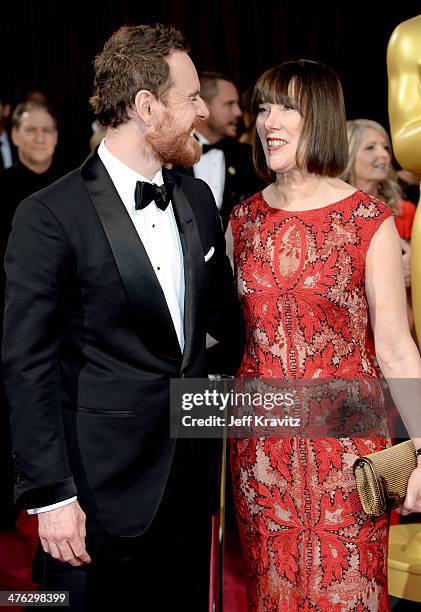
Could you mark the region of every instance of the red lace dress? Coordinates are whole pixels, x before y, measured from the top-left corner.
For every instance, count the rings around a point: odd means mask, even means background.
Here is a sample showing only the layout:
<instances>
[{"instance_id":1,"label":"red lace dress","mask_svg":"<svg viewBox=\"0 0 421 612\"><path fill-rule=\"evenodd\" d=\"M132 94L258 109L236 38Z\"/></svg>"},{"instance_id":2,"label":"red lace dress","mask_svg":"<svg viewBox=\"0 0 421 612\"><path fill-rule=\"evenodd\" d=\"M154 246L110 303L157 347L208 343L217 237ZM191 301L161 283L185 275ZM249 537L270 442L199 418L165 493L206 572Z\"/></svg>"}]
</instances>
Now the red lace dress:
<instances>
[{"instance_id":1,"label":"red lace dress","mask_svg":"<svg viewBox=\"0 0 421 612\"><path fill-rule=\"evenodd\" d=\"M314 610L328 612L389 610L386 573L388 516L370 519L362 512L351 467L357 456L380 450L390 443L384 438L264 438L232 440L231 463L234 494L242 547L247 567L249 610L262 612ZM342 200L312 211L288 211L271 208L259 193L234 208L231 217L234 240L235 271L247 325L247 345L238 376L244 378L371 378L377 376L371 356L373 352L365 287L365 257L374 233L391 212L388 207L373 197L360 191Z\"/></svg>"}]
</instances>

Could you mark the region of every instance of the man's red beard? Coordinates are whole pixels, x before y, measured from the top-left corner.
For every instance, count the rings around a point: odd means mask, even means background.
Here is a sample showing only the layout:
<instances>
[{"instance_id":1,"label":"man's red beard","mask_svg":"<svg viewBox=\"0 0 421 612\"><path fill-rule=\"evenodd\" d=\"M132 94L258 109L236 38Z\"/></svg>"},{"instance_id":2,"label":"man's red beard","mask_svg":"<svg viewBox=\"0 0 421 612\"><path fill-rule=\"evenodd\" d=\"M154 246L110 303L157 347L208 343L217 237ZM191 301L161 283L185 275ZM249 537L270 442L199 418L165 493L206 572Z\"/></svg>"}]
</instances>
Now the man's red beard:
<instances>
[{"instance_id":1,"label":"man's red beard","mask_svg":"<svg viewBox=\"0 0 421 612\"><path fill-rule=\"evenodd\" d=\"M146 135L146 140L148 144L152 149L157 157L164 163L185 167L190 167L200 159L201 151L200 145L192 135L192 131L197 126L196 122L187 130L181 131L177 128L170 112L166 111L165 118L155 131Z\"/></svg>"}]
</instances>

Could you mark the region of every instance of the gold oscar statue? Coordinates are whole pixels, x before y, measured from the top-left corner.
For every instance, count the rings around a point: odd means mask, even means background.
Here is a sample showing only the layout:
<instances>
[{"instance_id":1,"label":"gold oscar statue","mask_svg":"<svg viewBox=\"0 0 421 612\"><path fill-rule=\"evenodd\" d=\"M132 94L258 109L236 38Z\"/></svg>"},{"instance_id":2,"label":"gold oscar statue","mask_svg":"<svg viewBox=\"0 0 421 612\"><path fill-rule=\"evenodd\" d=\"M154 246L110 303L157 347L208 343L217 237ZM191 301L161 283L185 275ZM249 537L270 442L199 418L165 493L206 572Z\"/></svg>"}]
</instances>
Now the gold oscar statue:
<instances>
[{"instance_id":1,"label":"gold oscar statue","mask_svg":"<svg viewBox=\"0 0 421 612\"><path fill-rule=\"evenodd\" d=\"M387 52L387 60L389 91L389 117L393 149L395 156L402 168L421 175L421 14L398 25L393 32L389 41ZM411 244L411 259L412 267L411 274L412 300L417 336L421 340L421 207L418 206L413 228Z\"/></svg>"},{"instance_id":2,"label":"gold oscar statue","mask_svg":"<svg viewBox=\"0 0 421 612\"><path fill-rule=\"evenodd\" d=\"M393 148L395 156L402 168L421 175L421 14L398 25L393 32L389 41L387 52L387 61L389 92L389 118ZM389 594L413 601L421 602L421 526L418 522L391 526L390 530L388 563L389 585ZM421 340L421 203L419 203L413 226L411 244L411 280L413 309L418 340Z\"/></svg>"}]
</instances>

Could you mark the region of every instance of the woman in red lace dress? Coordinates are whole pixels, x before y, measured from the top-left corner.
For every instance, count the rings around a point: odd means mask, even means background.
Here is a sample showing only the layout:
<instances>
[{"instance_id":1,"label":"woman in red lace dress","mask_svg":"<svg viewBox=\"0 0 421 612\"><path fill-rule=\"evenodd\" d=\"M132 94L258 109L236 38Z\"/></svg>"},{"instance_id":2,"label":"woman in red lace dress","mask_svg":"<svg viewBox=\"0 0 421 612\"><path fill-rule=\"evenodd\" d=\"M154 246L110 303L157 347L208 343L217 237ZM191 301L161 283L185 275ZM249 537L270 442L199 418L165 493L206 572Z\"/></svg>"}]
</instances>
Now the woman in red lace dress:
<instances>
[{"instance_id":1,"label":"woman in red lace dress","mask_svg":"<svg viewBox=\"0 0 421 612\"><path fill-rule=\"evenodd\" d=\"M254 152L257 171L271 184L262 191L234 208L231 217L235 271L246 321L248 343L238 375L242 378L330 378L375 380L371 326L374 333L378 361L386 377L421 377L420 359L407 327L399 240L390 209L379 200L346 184L338 178L346 166L347 144L343 98L340 84L334 70L313 61L287 62L262 74L256 86L252 102L259 139ZM249 611L262 612L314 610L328 612L388 610L386 569L388 516L372 519L363 514L356 490L352 467L357 456L374 452L388 444L387 438L298 437L233 440L231 451L233 486L241 541L248 572ZM412 475L403 512L421 510L421 466ZM421 447L421 439L415 438L416 448Z\"/></svg>"}]
</instances>

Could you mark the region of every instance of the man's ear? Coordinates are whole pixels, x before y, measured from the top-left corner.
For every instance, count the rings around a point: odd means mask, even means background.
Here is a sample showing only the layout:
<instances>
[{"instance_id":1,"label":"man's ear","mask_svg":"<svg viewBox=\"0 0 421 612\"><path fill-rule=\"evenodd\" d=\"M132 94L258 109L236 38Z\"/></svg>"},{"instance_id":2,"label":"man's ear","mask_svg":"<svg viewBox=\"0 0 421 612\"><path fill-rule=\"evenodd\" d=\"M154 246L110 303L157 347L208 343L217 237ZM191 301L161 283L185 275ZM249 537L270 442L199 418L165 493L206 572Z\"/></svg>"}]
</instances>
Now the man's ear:
<instances>
[{"instance_id":1,"label":"man's ear","mask_svg":"<svg viewBox=\"0 0 421 612\"><path fill-rule=\"evenodd\" d=\"M156 118L156 113L155 106L157 102L156 98L152 93L147 90L140 90L136 95L134 104L136 112L145 125L149 127L155 122Z\"/></svg>"}]
</instances>

